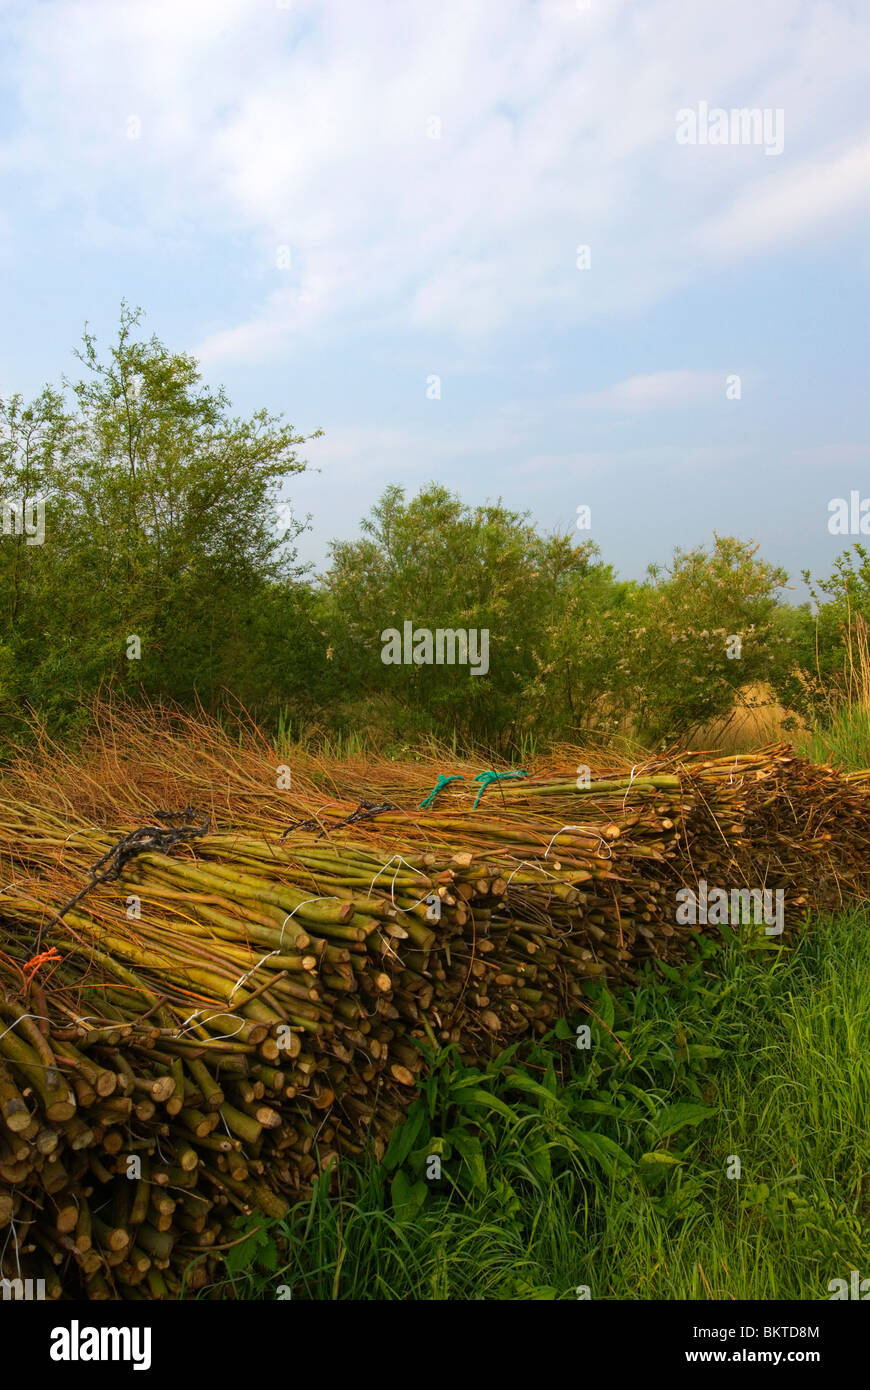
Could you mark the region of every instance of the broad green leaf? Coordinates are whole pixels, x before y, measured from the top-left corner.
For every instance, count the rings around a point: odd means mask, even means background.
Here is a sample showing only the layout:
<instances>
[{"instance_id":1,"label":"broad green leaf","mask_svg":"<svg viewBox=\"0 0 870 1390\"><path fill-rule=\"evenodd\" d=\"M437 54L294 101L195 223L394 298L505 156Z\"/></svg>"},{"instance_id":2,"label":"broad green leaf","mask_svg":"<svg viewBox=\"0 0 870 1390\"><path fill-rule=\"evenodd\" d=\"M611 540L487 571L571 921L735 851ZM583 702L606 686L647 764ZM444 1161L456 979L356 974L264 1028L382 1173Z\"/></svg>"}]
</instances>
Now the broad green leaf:
<instances>
[{"instance_id":1,"label":"broad green leaf","mask_svg":"<svg viewBox=\"0 0 870 1390\"><path fill-rule=\"evenodd\" d=\"M439 1156L443 1158L448 1157L450 1153L450 1142L448 1137L430 1135L419 1151Z\"/></svg>"},{"instance_id":2,"label":"broad green leaf","mask_svg":"<svg viewBox=\"0 0 870 1390\"><path fill-rule=\"evenodd\" d=\"M393 1179L391 1187L392 1206L397 1220L404 1223L413 1221L419 1212L426 1199L428 1190L425 1182L421 1180L412 1183L403 1170L399 1169Z\"/></svg>"},{"instance_id":3,"label":"broad green leaf","mask_svg":"<svg viewBox=\"0 0 870 1390\"><path fill-rule=\"evenodd\" d=\"M607 1136L587 1131L579 1131L573 1137L573 1144L580 1150L596 1161L609 1176L615 1176L620 1172L632 1167L632 1160L622 1148Z\"/></svg>"},{"instance_id":4,"label":"broad green leaf","mask_svg":"<svg viewBox=\"0 0 870 1390\"><path fill-rule=\"evenodd\" d=\"M529 1150L528 1159L531 1166L538 1176L548 1181L552 1178L552 1167L549 1149L546 1144L541 1144Z\"/></svg>"},{"instance_id":5,"label":"broad green leaf","mask_svg":"<svg viewBox=\"0 0 870 1390\"><path fill-rule=\"evenodd\" d=\"M534 1285L519 1280L516 1285L516 1297L525 1301L552 1301L558 1298L558 1291L554 1286Z\"/></svg>"},{"instance_id":6,"label":"broad green leaf","mask_svg":"<svg viewBox=\"0 0 870 1390\"><path fill-rule=\"evenodd\" d=\"M393 1132L383 1159L384 1166L388 1169L399 1166L405 1161L422 1129L426 1119L426 1112L422 1102L416 1101L410 1108L405 1122Z\"/></svg>"},{"instance_id":7,"label":"broad green leaf","mask_svg":"<svg viewBox=\"0 0 870 1390\"><path fill-rule=\"evenodd\" d=\"M485 1191L487 1187L487 1179L486 1166L482 1147L478 1139L464 1130L458 1128L450 1131L449 1137L456 1149L461 1155L468 1168L473 1186L481 1191Z\"/></svg>"},{"instance_id":8,"label":"broad green leaf","mask_svg":"<svg viewBox=\"0 0 870 1390\"><path fill-rule=\"evenodd\" d=\"M270 1272L274 1272L278 1265L278 1252L274 1241L270 1239L258 1253L257 1262L265 1269Z\"/></svg>"},{"instance_id":9,"label":"broad green leaf","mask_svg":"<svg viewBox=\"0 0 870 1390\"><path fill-rule=\"evenodd\" d=\"M519 1090L536 1095L547 1101L552 1103L554 1098L552 1092L539 1082L522 1072L510 1072L506 1078L509 1084Z\"/></svg>"},{"instance_id":10,"label":"broad green leaf","mask_svg":"<svg viewBox=\"0 0 870 1390\"><path fill-rule=\"evenodd\" d=\"M623 1117L625 1108L611 1102L593 1099L586 1099L571 1103L571 1112Z\"/></svg>"},{"instance_id":11,"label":"broad green leaf","mask_svg":"<svg viewBox=\"0 0 870 1390\"><path fill-rule=\"evenodd\" d=\"M655 1116L658 1112L658 1104L657 1100L639 1087L630 1082L622 1082L622 1089L633 1096L644 1105L651 1116Z\"/></svg>"},{"instance_id":12,"label":"broad green leaf","mask_svg":"<svg viewBox=\"0 0 870 1390\"><path fill-rule=\"evenodd\" d=\"M687 1125L698 1125L712 1114L712 1107L696 1102L685 1101L663 1106L652 1122L658 1134L663 1138L674 1134Z\"/></svg>"},{"instance_id":13,"label":"broad green leaf","mask_svg":"<svg viewBox=\"0 0 870 1390\"><path fill-rule=\"evenodd\" d=\"M595 996L594 1005L595 1013L607 1029L613 1029L615 1020L615 1002L613 996L605 987Z\"/></svg>"},{"instance_id":14,"label":"broad green leaf","mask_svg":"<svg viewBox=\"0 0 870 1390\"><path fill-rule=\"evenodd\" d=\"M468 1092L463 1098L463 1103L481 1107L501 1114L512 1123L516 1123L517 1117L514 1111L504 1101L480 1088L477 1088Z\"/></svg>"}]
</instances>

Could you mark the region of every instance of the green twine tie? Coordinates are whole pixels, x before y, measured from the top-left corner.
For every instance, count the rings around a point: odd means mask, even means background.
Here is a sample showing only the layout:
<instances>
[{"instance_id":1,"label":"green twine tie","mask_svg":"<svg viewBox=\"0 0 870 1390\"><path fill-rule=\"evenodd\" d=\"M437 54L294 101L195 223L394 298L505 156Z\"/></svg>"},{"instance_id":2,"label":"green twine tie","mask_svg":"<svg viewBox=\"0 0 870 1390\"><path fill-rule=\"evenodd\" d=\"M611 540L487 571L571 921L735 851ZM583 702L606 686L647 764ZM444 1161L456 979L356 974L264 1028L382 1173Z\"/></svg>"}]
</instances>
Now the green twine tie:
<instances>
[{"instance_id":1,"label":"green twine tie","mask_svg":"<svg viewBox=\"0 0 870 1390\"><path fill-rule=\"evenodd\" d=\"M472 808L476 808L485 790L491 783L506 779L523 778L529 775L526 770L521 769L516 771L497 772L493 770L486 771L477 775L473 780L482 783Z\"/></svg>"},{"instance_id":2,"label":"green twine tie","mask_svg":"<svg viewBox=\"0 0 870 1390\"><path fill-rule=\"evenodd\" d=\"M433 805L436 797L450 782L457 780L464 780L462 775L447 776L443 775L439 775L436 785L420 804L420 809L427 809Z\"/></svg>"}]
</instances>

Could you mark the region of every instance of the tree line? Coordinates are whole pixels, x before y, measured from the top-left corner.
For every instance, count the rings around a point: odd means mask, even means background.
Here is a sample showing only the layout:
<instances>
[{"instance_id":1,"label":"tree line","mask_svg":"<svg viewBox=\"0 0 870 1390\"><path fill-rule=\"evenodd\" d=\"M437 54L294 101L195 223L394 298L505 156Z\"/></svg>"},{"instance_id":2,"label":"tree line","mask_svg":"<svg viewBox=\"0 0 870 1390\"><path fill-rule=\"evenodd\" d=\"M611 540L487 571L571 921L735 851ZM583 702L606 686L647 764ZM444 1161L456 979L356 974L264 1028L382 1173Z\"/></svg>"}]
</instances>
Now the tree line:
<instances>
[{"instance_id":1,"label":"tree line","mask_svg":"<svg viewBox=\"0 0 870 1390\"><path fill-rule=\"evenodd\" d=\"M240 704L263 725L330 731L365 730L388 750L426 736L506 753L527 735L553 742L628 729L648 745L667 743L733 708L741 689L762 681L799 717L811 719L849 693L854 625L870 615L870 556L859 543L841 555L829 577L809 583L814 603L789 604L785 571L762 560L752 542L715 535L710 546L677 551L668 567L651 567L643 581L621 581L593 542L568 534L542 534L530 516L493 502L473 506L435 482L409 497L400 485L389 486L362 521L358 539L332 543L326 572L318 577L299 564L295 544L302 526L277 520L289 482L307 467L299 452L310 439L264 409L240 419L223 391L205 385L195 360L141 334L141 312L123 305L117 337L104 352L87 330L75 355L81 373L26 403L18 394L0 401L0 501L0 738L5 746L20 739L33 712L58 736L72 736L87 724L89 707L98 689L221 712ZM409 621L431 630L487 632L488 668L480 680L460 665L384 661L382 634Z\"/></svg>"}]
</instances>

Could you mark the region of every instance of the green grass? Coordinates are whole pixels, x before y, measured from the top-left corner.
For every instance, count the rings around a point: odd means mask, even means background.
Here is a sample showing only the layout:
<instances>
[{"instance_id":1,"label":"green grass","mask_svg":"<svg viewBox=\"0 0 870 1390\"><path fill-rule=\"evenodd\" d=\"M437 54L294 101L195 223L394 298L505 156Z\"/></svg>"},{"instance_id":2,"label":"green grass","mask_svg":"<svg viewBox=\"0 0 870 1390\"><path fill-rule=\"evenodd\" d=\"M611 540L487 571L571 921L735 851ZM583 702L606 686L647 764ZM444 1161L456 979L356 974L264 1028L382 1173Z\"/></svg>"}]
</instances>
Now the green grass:
<instances>
[{"instance_id":1,"label":"green grass","mask_svg":"<svg viewBox=\"0 0 870 1390\"><path fill-rule=\"evenodd\" d=\"M830 1281L856 1268L870 1277L870 915L857 912L818 922L790 948L765 942L703 943L691 965L646 978L635 992L597 995L589 1049L577 1049L572 1020L520 1062L512 1050L480 1070L463 1067L451 1050L439 1053L405 1124L394 1134L385 1162L347 1163L277 1226L249 1218L250 1237L227 1254L226 1280L206 1296L272 1299L282 1284L293 1299L576 1299L585 1286L598 1299L825 1299ZM441 1179L426 1178L433 1153L441 1159Z\"/></svg>"},{"instance_id":2,"label":"green grass","mask_svg":"<svg viewBox=\"0 0 870 1390\"><path fill-rule=\"evenodd\" d=\"M870 711L863 703L846 706L827 722L817 724L810 735L806 736L799 744L800 752L818 762L827 762L846 770L860 770L870 767Z\"/></svg>"},{"instance_id":3,"label":"green grass","mask_svg":"<svg viewBox=\"0 0 870 1390\"><path fill-rule=\"evenodd\" d=\"M337 759L367 754L399 760L433 760L447 757L477 759L483 764L505 760L519 765L547 749L532 731L520 731L510 744L497 753L483 745L477 746L461 740L455 727L449 735L438 737L432 734L429 719L419 720L419 728L409 716L405 733L395 732L396 717L393 711L362 723L353 721L353 710L350 723L327 726L294 720L288 708L278 710L273 730L276 749L285 757L297 750ZM363 712L358 710L355 718L362 720Z\"/></svg>"}]
</instances>

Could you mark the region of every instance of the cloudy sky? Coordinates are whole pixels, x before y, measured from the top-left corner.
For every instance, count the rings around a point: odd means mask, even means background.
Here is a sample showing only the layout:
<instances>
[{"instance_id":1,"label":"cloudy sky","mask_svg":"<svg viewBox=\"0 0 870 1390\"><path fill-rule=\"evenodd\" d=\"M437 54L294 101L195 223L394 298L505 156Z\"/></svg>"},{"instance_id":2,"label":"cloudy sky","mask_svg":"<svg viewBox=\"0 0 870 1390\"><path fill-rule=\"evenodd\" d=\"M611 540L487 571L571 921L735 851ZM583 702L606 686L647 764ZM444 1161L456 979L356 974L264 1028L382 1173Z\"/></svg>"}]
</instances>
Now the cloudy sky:
<instances>
[{"instance_id":1,"label":"cloudy sky","mask_svg":"<svg viewBox=\"0 0 870 1390\"><path fill-rule=\"evenodd\" d=\"M300 432L326 431L306 452L320 472L292 482L293 507L313 520L302 554L321 564L330 538L351 535L387 482L443 481L472 502L499 497L550 527L572 528L580 504L592 507L591 535L625 577L719 532L757 540L769 560L822 573L852 539L828 534L828 501L856 489L868 496L868 286L870 262L870 4L853 0L407 0L0 0L0 253L5 311L0 318L0 393L31 392L76 366L70 354L87 319L105 339L124 297L147 310L146 329L200 358L209 381L225 384L238 410L281 410ZM717 109L765 111L768 127L723 127Z\"/></svg>"}]
</instances>

